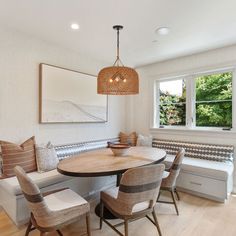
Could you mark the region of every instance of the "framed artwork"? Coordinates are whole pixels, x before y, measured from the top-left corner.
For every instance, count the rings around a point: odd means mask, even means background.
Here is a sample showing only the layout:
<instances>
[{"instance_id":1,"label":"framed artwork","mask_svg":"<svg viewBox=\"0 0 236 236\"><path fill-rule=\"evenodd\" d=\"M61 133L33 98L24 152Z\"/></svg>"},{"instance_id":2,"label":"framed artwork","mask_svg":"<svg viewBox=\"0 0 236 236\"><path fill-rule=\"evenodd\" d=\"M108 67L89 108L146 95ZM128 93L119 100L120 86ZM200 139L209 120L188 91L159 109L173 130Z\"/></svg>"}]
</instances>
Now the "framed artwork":
<instances>
[{"instance_id":1,"label":"framed artwork","mask_svg":"<svg viewBox=\"0 0 236 236\"><path fill-rule=\"evenodd\" d=\"M97 83L96 76L92 75L47 64L41 63L40 66L40 106L39 119L40 123L82 123L107 122L107 107L108 99L107 95L103 95L97 94Z\"/></svg>"}]
</instances>

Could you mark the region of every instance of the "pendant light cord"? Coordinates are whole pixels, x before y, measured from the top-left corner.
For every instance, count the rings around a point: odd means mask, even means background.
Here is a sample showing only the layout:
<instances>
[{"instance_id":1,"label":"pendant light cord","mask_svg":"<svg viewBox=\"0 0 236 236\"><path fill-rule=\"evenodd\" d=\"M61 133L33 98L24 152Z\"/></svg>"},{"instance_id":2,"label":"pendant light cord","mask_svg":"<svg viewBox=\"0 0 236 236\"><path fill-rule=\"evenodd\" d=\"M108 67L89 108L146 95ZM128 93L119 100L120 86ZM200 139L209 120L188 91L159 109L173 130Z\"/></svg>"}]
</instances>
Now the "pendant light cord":
<instances>
[{"instance_id":1,"label":"pendant light cord","mask_svg":"<svg viewBox=\"0 0 236 236\"><path fill-rule=\"evenodd\" d=\"M119 48L120 50L119 43L119 35L120 31L119 33L120 29L119 28L115 29L117 30L117 55L116 60L113 65L114 67L115 65L119 67L120 66L119 63L123 66L124 66L121 60L120 61L119 52Z\"/></svg>"},{"instance_id":2,"label":"pendant light cord","mask_svg":"<svg viewBox=\"0 0 236 236\"><path fill-rule=\"evenodd\" d=\"M119 60L119 29L117 29L117 60Z\"/></svg>"}]
</instances>

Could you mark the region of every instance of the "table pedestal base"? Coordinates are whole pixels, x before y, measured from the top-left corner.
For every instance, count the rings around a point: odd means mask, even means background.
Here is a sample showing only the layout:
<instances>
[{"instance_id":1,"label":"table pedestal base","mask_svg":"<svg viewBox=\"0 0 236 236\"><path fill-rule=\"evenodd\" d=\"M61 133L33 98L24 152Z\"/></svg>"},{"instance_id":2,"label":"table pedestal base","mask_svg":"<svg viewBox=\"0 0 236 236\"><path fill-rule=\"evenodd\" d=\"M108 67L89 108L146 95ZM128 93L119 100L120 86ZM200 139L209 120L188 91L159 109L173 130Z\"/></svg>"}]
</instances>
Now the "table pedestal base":
<instances>
[{"instance_id":1,"label":"table pedestal base","mask_svg":"<svg viewBox=\"0 0 236 236\"><path fill-rule=\"evenodd\" d=\"M104 207L103 216L105 219L117 219L117 217L112 214L106 207ZM98 217L100 217L100 204L98 204L95 208L95 212Z\"/></svg>"}]
</instances>

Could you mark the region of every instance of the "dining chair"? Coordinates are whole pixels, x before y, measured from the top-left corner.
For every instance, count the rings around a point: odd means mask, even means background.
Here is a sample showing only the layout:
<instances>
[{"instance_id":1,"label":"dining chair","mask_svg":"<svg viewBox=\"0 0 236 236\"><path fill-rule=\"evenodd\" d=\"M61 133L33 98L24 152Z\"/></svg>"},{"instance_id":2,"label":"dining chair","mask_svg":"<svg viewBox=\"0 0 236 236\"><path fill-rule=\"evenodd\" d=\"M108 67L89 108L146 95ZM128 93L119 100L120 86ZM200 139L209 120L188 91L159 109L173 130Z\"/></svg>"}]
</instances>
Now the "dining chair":
<instances>
[{"instance_id":1,"label":"dining chair","mask_svg":"<svg viewBox=\"0 0 236 236\"><path fill-rule=\"evenodd\" d=\"M110 189L101 192L100 213L100 229L102 229L102 225L103 221L109 226L117 233L122 236L124 235L116 228L119 226L124 224L125 233L124 236L128 236L128 222L139 218L146 217L155 225L160 236L162 235L155 211L156 200L158 195L165 166L162 164L156 164L154 165L149 165L141 167L133 168L126 171L123 175L121 179L120 186ZM122 223L117 224L113 225L107 220L103 216L104 205L113 215L122 220ZM152 213L153 219L147 214Z\"/></svg>"},{"instance_id":2,"label":"dining chair","mask_svg":"<svg viewBox=\"0 0 236 236\"><path fill-rule=\"evenodd\" d=\"M14 170L20 185L22 191L26 200L31 213L30 220L24 236L29 236L30 231L37 229L39 230L41 236L45 234L46 232L55 231L61 236L63 236L60 230L62 227L78 220L84 215L86 216L87 235L91 236L90 229L90 206L88 202L83 198L76 193L69 189L65 189L57 190L49 192L44 195L41 193L37 185L34 183L20 166L16 166Z\"/></svg>"},{"instance_id":3,"label":"dining chair","mask_svg":"<svg viewBox=\"0 0 236 236\"><path fill-rule=\"evenodd\" d=\"M181 167L185 152L184 148L181 148L177 153L173 162L170 168L166 171L164 171L160 190L158 197L157 202L161 203L174 204L177 215L179 215L179 212L174 194L176 194L178 200L180 200L180 198L176 188L176 181L178 176L180 172ZM170 192L173 201L171 202L169 201L159 200L161 194L161 190Z\"/></svg>"}]
</instances>

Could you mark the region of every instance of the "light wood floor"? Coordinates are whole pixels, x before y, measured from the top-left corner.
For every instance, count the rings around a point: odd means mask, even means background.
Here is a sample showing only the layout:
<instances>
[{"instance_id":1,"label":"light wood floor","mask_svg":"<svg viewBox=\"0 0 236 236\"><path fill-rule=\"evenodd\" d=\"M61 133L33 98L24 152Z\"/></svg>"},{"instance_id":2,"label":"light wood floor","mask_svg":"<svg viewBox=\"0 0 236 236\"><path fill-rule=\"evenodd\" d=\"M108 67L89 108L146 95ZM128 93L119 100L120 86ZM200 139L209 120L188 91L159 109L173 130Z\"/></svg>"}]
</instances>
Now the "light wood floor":
<instances>
[{"instance_id":1,"label":"light wood floor","mask_svg":"<svg viewBox=\"0 0 236 236\"><path fill-rule=\"evenodd\" d=\"M236 197L231 196L229 200L224 204L219 203L194 196L184 193L180 193L181 199L178 204L180 212L179 217L175 213L174 206L166 204L158 204L156 210L161 229L162 229L163 236L236 236ZM141 219L129 224L129 231L131 236L154 236L158 235L155 227L146 219ZM25 231L25 226L18 229L3 211L0 211L0 236L23 236ZM92 236L114 236L118 235L105 224L104 223L102 231L98 229L99 222L98 217L92 212L91 217ZM79 236L84 235L85 229L83 226L85 224L85 220L81 218L81 221L71 225L61 230L65 236ZM38 236L40 232L34 231L29 234L32 236ZM55 233L51 233L47 235L53 236L58 235ZM123 230L122 225L119 229Z\"/></svg>"}]
</instances>

